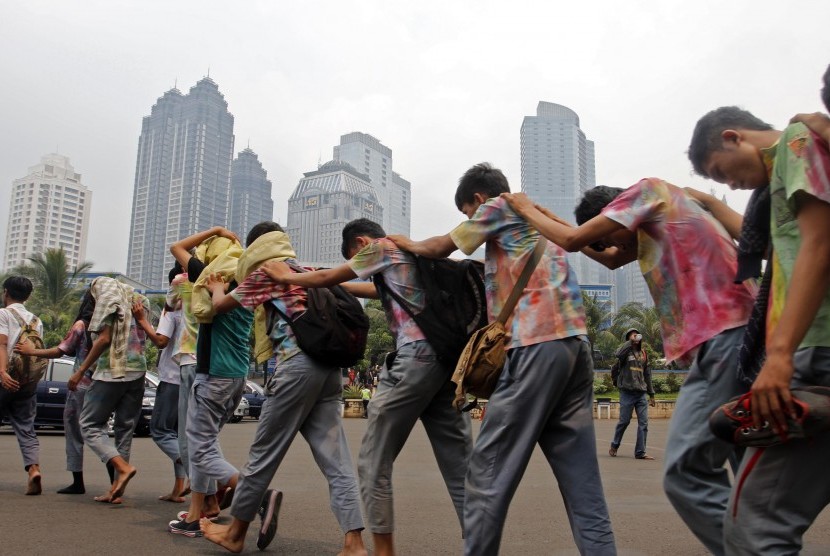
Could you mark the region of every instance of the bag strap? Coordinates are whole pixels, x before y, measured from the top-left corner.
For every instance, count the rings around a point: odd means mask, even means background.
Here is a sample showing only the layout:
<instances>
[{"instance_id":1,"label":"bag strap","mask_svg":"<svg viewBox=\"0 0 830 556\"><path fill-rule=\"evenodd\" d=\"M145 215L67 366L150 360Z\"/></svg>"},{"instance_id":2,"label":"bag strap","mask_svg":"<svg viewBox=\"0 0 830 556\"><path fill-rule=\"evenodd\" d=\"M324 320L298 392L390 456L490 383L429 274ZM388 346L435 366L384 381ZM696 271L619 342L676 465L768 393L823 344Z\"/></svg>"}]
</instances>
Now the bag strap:
<instances>
[{"instance_id":1,"label":"bag strap","mask_svg":"<svg viewBox=\"0 0 830 556\"><path fill-rule=\"evenodd\" d=\"M525 265L507 300L501 310L496 320L504 324L506 323L516 306L520 297L528 283L531 275L538 264L546 248L547 242L546 238L540 234L533 251Z\"/></svg>"}]
</instances>

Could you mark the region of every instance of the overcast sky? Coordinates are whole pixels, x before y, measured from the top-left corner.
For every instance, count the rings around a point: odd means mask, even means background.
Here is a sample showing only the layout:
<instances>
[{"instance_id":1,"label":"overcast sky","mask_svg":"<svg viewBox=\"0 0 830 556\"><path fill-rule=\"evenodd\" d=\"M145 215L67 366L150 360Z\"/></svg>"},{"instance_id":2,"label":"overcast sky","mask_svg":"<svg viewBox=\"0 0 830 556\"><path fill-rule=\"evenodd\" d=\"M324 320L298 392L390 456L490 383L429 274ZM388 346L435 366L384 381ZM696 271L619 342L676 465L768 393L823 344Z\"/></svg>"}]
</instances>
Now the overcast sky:
<instances>
[{"instance_id":1,"label":"overcast sky","mask_svg":"<svg viewBox=\"0 0 830 556\"><path fill-rule=\"evenodd\" d=\"M356 130L372 134L393 150L394 169L412 182L412 236L418 238L446 232L463 218L452 205L457 178L472 164L487 160L504 170L516 191L520 186L519 131L524 115L534 115L539 99L564 104L578 113L583 131L595 142L597 183L625 187L649 175L679 184L709 189L712 183L693 177L685 153L694 124L704 112L721 105L738 104L778 127L797 112L820 110L820 78L830 61L830 1L676 1L538 2L358 1L258 2L85 0L81 2L8 0L0 4L0 199L8 200L11 183L49 151L67 155L94 194L87 257L99 270L125 270L137 146L142 117L175 81L184 93L210 70L235 117L236 153L249 144L259 155L274 186L275 218L284 224L288 197L303 173L330 159L341 134ZM742 210L748 196L744 193L726 193L731 205ZM4 244L8 215L6 202L0 207L0 238Z\"/></svg>"}]
</instances>

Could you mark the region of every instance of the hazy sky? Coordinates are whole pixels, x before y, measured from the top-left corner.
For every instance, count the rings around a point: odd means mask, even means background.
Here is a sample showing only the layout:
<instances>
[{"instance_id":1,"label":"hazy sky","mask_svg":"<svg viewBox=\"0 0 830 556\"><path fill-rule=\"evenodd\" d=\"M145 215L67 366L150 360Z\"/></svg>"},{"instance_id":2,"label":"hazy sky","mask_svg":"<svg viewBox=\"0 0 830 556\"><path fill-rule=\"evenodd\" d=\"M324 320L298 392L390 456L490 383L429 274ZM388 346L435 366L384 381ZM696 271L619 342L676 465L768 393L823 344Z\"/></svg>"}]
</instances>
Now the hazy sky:
<instances>
[{"instance_id":1,"label":"hazy sky","mask_svg":"<svg viewBox=\"0 0 830 556\"><path fill-rule=\"evenodd\" d=\"M783 126L795 112L820 110L819 81L830 60L830 1L645 1L567 2L329 1L285 2L4 0L0 6L0 199L8 200L11 183L49 151L67 155L94 194L87 257L98 269L125 270L137 146L142 117L175 81L184 93L210 70L235 117L236 153L249 144L259 155L274 185L275 218L284 224L288 197L303 173L330 159L341 134L363 130L393 149L394 169L412 182L412 236L418 238L446 232L464 217L452 205L457 178L472 164L488 160L504 170L516 191L520 186L519 131L523 116L534 114L539 99L564 104L579 113L582 130L595 142L597 183L625 187L646 176L658 176L677 184L709 189L711 183L692 176L685 153L694 123L706 111L725 104L739 104L776 126ZM0 241L4 241L8 217L6 202L0 208ZM729 203L742 210L748 195L728 192Z\"/></svg>"}]
</instances>

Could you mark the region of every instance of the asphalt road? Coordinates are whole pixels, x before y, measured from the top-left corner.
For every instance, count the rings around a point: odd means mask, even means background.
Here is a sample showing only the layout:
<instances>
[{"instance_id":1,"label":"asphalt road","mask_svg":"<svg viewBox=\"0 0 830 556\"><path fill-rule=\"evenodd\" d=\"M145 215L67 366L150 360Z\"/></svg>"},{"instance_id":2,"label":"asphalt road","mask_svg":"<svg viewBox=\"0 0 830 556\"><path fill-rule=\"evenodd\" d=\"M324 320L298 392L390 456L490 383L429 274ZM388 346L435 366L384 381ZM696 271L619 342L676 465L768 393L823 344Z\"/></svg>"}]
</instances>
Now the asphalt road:
<instances>
[{"instance_id":1,"label":"asphalt road","mask_svg":"<svg viewBox=\"0 0 830 556\"><path fill-rule=\"evenodd\" d=\"M97 554L143 555L148 554L226 554L203 538L192 539L166 533L166 524L185 506L156 500L172 486L172 466L149 438L135 438L132 461L139 471L129 486L123 506L95 503L91 497L106 491L108 483L103 465L87 450L86 470L87 494L82 496L57 495L55 491L69 482L69 475L64 469L64 443L62 433L40 431L44 494L38 497L24 497L25 478L15 437L6 426L0 432L0 554L43 554L52 555ZM693 555L706 553L673 511L661 490L661 463L668 421L651 420L648 449L658 460L651 462L633 459L633 429L629 431L617 458L606 455L614 421L597 421L598 450L604 486L620 554ZM396 464L394 479L398 550L401 555L458 555L462 547L459 526L422 427L418 424ZM285 492L278 535L268 551L272 553L317 556L339 552L343 535L329 509L327 486L304 441L299 436L274 480L274 486ZM540 451L536 451L513 502L504 531L502 555L576 554L564 508L552 474ZM257 423L248 420L227 426L222 435L223 449L237 467L243 465ZM830 554L830 514L824 512L806 536L804 554ZM367 423L363 419L347 419L346 430L354 458ZM244 552L257 553L253 527ZM370 534L363 537L371 549Z\"/></svg>"}]
</instances>

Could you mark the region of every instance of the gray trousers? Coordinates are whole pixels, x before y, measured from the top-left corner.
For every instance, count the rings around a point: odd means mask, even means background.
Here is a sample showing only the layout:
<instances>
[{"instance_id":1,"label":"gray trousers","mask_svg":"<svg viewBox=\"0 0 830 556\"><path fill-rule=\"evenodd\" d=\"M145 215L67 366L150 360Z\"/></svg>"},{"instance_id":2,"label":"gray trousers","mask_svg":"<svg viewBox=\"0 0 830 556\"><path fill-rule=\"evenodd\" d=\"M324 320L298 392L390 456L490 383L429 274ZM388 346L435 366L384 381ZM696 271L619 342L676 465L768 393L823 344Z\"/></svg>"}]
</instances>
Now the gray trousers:
<instances>
[{"instance_id":1,"label":"gray trousers","mask_svg":"<svg viewBox=\"0 0 830 556\"><path fill-rule=\"evenodd\" d=\"M300 352L280 365L269 381L267 393L247 463L242 470L231 510L231 516L246 522L252 522L256 516L265 492L297 433L300 432L308 443L316 463L329 482L330 506L343 532L363 529L359 495L351 458L342 423L341 406L342 387L339 370L316 362Z\"/></svg>"},{"instance_id":2,"label":"gray trousers","mask_svg":"<svg viewBox=\"0 0 830 556\"><path fill-rule=\"evenodd\" d=\"M731 555L784 554L798 554L802 548L802 537L818 515L830 502L830 432L825 432L806 440L794 440L781 445L764 449L748 449L737 474L724 524L725 552ZM795 370L792 387L815 385L830 386L830 348L804 348L796 352L794 359ZM744 482L738 493L739 479Z\"/></svg>"},{"instance_id":3,"label":"gray trousers","mask_svg":"<svg viewBox=\"0 0 830 556\"><path fill-rule=\"evenodd\" d=\"M450 381L452 370L438 361L433 348L424 340L401 346L391 368L384 370L376 392L369 404L367 430L361 444L358 462L361 495L366 511L369 530L373 533L387 534L394 531L392 480L393 463L400 452L418 419L422 420L445 483L463 529L464 485L468 459L473 447L469 414L460 414L453 406L455 385Z\"/></svg>"},{"instance_id":4,"label":"gray trousers","mask_svg":"<svg viewBox=\"0 0 830 556\"><path fill-rule=\"evenodd\" d=\"M464 510L465 554L472 556L493 555L498 553L504 524L510 502L518 486L536 444L540 446L552 469L562 495L576 545L581 554L616 554L615 542L602 487L597 459L593 415L593 366L588 342L580 336L510 349L507 362L489 402L483 422L470 459L466 485L467 491Z\"/></svg>"},{"instance_id":5,"label":"gray trousers","mask_svg":"<svg viewBox=\"0 0 830 556\"><path fill-rule=\"evenodd\" d=\"M197 373L191 392L188 410L188 420L186 429L191 469L191 489L198 493L206 493L211 480L224 484L228 483L238 472L236 468L224 459L219 443L219 433L233 414L241 399L245 384L245 378L224 378Z\"/></svg>"},{"instance_id":6,"label":"gray trousers","mask_svg":"<svg viewBox=\"0 0 830 556\"><path fill-rule=\"evenodd\" d=\"M105 463L119 455L129 462L133 433L139 418L144 390L144 376L136 380L111 382L94 380L87 391L80 419L84 442ZM108 419L115 412L114 432L115 442L109 439L108 432Z\"/></svg>"},{"instance_id":7,"label":"gray trousers","mask_svg":"<svg viewBox=\"0 0 830 556\"><path fill-rule=\"evenodd\" d=\"M25 469L28 470L29 466L39 464L39 441L35 433L34 424L36 413L36 397L35 393L21 396L18 392L11 392L0 386L0 416L9 421L14 431L20 448Z\"/></svg>"},{"instance_id":8,"label":"gray trousers","mask_svg":"<svg viewBox=\"0 0 830 556\"><path fill-rule=\"evenodd\" d=\"M83 460L84 442L80 422L80 416L84 403L85 396L87 390L79 388L75 391L68 390L63 414L66 460L67 471L74 472L83 472Z\"/></svg>"},{"instance_id":9,"label":"gray trousers","mask_svg":"<svg viewBox=\"0 0 830 556\"><path fill-rule=\"evenodd\" d=\"M723 523L731 486L728 472L724 465L729 460L734 464L738 461L734 445L718 440L709 429L708 420L713 411L730 399L746 391L746 387L737 380L737 355L744 331L744 326L723 332L701 345L681 389L669 427L664 466L664 489L668 498L684 522L710 552L717 556L723 554Z\"/></svg>"},{"instance_id":10,"label":"gray trousers","mask_svg":"<svg viewBox=\"0 0 830 556\"><path fill-rule=\"evenodd\" d=\"M175 478L182 478L186 476L180 456L178 438L178 413L179 385L161 381L158 386L150 424L150 430L152 438L161 451L171 459L174 465Z\"/></svg>"}]
</instances>

